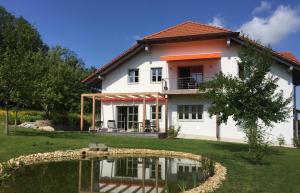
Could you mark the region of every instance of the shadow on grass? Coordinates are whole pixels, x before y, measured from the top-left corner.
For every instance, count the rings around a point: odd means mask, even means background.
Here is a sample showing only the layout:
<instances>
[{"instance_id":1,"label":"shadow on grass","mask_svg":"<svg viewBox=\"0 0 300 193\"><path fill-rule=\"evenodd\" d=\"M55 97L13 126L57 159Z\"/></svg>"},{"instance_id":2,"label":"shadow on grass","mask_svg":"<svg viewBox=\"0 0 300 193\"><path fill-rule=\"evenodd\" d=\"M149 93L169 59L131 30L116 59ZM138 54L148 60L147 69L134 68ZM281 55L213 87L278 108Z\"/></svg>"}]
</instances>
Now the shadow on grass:
<instances>
[{"instance_id":1,"label":"shadow on grass","mask_svg":"<svg viewBox=\"0 0 300 193\"><path fill-rule=\"evenodd\" d=\"M232 160L243 160L251 164L256 165L269 165L272 163L268 161L268 156L276 155L277 156L283 156L284 154L284 152L275 147L269 147L266 151L263 160L259 163L258 164L256 163L250 158L249 153L248 145L246 144L225 143L224 143L221 143L217 144L212 144L213 147L220 150L224 151L228 151L232 153L232 156L230 156Z\"/></svg>"},{"instance_id":2,"label":"shadow on grass","mask_svg":"<svg viewBox=\"0 0 300 193\"><path fill-rule=\"evenodd\" d=\"M78 139L82 139L87 137L90 136L90 135L86 133L74 132L46 132L42 131L24 130L17 130L15 134L15 136L35 136L44 137L55 138Z\"/></svg>"}]
</instances>

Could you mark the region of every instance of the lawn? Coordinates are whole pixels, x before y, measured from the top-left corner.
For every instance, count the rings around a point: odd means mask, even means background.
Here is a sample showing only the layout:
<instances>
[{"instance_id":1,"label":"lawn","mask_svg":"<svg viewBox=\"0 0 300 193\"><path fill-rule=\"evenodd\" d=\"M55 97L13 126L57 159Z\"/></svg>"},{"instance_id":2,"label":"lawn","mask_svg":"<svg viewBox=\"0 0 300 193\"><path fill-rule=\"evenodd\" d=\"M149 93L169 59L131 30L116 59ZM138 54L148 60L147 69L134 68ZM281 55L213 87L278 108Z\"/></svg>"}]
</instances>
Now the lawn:
<instances>
[{"instance_id":1,"label":"lawn","mask_svg":"<svg viewBox=\"0 0 300 193\"><path fill-rule=\"evenodd\" d=\"M207 155L211 158L221 163L228 168L228 172L227 179L217 192L241 192L245 193L249 192L258 193L256 192L267 193L296 193L300 192L300 149L278 148L272 148L272 152L267 156L263 165L251 165L245 158L247 151L247 146L244 144L238 144L212 141L184 139L170 140L130 137L108 136L99 136L99 135L64 132L56 133L48 133L35 131L27 129L18 128L13 136L4 136L1 127L0 132L0 163L14 157L25 154L66 149L73 149L87 146L89 142L99 142L104 143L112 147L126 147L141 148L162 149L189 152L197 154Z\"/></svg>"}]
</instances>

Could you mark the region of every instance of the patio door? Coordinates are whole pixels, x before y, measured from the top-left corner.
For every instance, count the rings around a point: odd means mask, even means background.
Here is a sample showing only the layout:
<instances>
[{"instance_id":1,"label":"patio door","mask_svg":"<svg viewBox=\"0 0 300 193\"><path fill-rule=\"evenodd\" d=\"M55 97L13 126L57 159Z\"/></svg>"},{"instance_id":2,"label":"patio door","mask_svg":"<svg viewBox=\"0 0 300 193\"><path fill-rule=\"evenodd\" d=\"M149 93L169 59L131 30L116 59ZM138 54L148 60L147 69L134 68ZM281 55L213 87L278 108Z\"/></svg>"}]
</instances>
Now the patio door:
<instances>
[{"instance_id":1,"label":"patio door","mask_svg":"<svg viewBox=\"0 0 300 193\"><path fill-rule=\"evenodd\" d=\"M120 129L125 129L123 130L132 129L136 129L138 120L138 106L117 106L117 127Z\"/></svg>"}]
</instances>

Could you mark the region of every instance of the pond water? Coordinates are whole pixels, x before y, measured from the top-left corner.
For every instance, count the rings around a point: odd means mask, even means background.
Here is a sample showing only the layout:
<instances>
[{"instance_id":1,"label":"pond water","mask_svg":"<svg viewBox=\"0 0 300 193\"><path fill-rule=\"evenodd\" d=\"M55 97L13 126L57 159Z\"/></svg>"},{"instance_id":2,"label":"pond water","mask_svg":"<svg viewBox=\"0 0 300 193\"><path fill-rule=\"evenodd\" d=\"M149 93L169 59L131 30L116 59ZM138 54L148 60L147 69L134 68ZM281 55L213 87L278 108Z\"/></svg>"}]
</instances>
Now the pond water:
<instances>
[{"instance_id":1,"label":"pond water","mask_svg":"<svg viewBox=\"0 0 300 193\"><path fill-rule=\"evenodd\" d=\"M125 157L121 158L111 157L107 158L103 157L101 158L95 158L87 160L67 161L42 163L23 167L14 172L12 176L0 184L0 193L94 193L99 192L122 193L127 193L131 192L138 193L154 193L166 192L175 193L195 187L208 178L204 175L200 163L193 160L177 158L155 157Z\"/></svg>"}]
</instances>

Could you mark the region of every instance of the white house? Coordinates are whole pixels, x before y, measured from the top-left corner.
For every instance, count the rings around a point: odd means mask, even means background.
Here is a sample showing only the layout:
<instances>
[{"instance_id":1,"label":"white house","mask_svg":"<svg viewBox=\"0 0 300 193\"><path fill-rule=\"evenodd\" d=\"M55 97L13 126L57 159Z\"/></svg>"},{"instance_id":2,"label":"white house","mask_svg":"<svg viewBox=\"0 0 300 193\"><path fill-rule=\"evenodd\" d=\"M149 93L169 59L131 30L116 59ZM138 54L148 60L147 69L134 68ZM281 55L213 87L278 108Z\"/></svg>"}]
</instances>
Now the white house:
<instances>
[{"instance_id":1,"label":"white house","mask_svg":"<svg viewBox=\"0 0 300 193\"><path fill-rule=\"evenodd\" d=\"M215 116L209 117L208 110L210 104L209 99L202 99L196 88L202 83L213 78L216 73L221 72L238 76L238 51L245 43L244 39L238 33L227 29L199 23L188 21L144 37L133 46L86 78L83 82L98 89L98 93L82 94L82 100L87 97L92 98L94 102L93 113L97 108L101 109L101 128L118 128L113 131L157 132L164 133L169 126L181 127L179 137L190 138L215 139L229 141L244 141L244 134L232 119L226 124L217 125ZM273 52L274 63L270 72L279 78L279 88L283 90L285 98L294 97L290 108L295 109L295 86L299 85L300 62L289 52ZM271 131L272 140L276 143L276 139L279 135L283 135L288 145L292 145L292 139L298 136L297 110L290 112L290 117L284 122L275 124ZM92 127L95 128L95 115L93 115ZM256 45L258 49L266 49L261 45ZM97 105L96 100L101 100L101 104ZM83 128L83 119L80 126ZM82 105L82 116L83 114L83 103Z\"/></svg>"}]
</instances>

